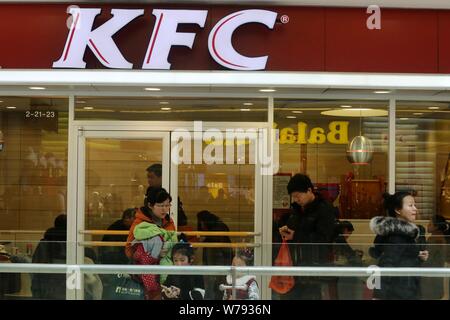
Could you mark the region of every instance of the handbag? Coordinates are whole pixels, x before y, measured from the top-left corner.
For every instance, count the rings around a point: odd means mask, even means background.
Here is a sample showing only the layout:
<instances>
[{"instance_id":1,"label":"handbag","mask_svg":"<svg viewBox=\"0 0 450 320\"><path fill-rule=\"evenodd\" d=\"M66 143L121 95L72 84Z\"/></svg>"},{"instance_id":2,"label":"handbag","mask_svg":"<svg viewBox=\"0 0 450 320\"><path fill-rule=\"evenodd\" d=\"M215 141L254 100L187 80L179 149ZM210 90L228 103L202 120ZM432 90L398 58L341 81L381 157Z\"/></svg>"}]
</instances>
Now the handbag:
<instances>
[{"instance_id":1,"label":"handbag","mask_svg":"<svg viewBox=\"0 0 450 320\"><path fill-rule=\"evenodd\" d=\"M269 287L278 293L282 294L286 294L288 292L293 288L295 284L295 280L293 276L272 276L269 285ZM292 266L293 264L289 248L286 240L283 240L278 254L273 265L278 266Z\"/></svg>"},{"instance_id":2,"label":"handbag","mask_svg":"<svg viewBox=\"0 0 450 320\"><path fill-rule=\"evenodd\" d=\"M115 274L111 280L111 292L107 298L110 300L144 300L145 293L143 284L139 281L135 279L132 275L126 274Z\"/></svg>"}]
</instances>

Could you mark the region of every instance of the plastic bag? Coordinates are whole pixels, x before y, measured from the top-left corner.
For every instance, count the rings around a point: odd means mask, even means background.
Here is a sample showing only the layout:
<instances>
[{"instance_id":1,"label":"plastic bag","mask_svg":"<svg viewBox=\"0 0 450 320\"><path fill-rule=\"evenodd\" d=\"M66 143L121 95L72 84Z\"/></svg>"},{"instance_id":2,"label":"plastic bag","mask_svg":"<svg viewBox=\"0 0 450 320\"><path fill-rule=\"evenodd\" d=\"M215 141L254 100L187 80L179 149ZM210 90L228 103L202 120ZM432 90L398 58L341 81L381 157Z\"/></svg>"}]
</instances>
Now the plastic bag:
<instances>
[{"instance_id":1,"label":"plastic bag","mask_svg":"<svg viewBox=\"0 0 450 320\"><path fill-rule=\"evenodd\" d=\"M110 292L106 299L111 300L144 300L144 296L145 294L143 285L139 281L135 280L133 276L126 274L118 274L113 276L111 286L112 292Z\"/></svg>"},{"instance_id":2,"label":"plastic bag","mask_svg":"<svg viewBox=\"0 0 450 320\"><path fill-rule=\"evenodd\" d=\"M293 276L272 276L269 285L269 287L278 293L282 294L286 294L288 292L293 288L295 284L295 280ZM284 239L283 241L276 259L274 263L275 266L292 266L293 264L291 256L287 242Z\"/></svg>"}]
</instances>

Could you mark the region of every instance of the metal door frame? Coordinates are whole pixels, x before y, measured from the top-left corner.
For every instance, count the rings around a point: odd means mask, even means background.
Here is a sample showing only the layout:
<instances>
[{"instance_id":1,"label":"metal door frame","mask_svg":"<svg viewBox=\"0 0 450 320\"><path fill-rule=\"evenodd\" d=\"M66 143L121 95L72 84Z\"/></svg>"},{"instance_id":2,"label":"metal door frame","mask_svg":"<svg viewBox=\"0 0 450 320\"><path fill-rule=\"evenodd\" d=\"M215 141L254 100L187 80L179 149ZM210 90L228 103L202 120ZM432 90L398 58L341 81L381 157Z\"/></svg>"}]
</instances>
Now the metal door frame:
<instances>
[{"instance_id":1,"label":"metal door frame","mask_svg":"<svg viewBox=\"0 0 450 320\"><path fill-rule=\"evenodd\" d=\"M69 129L69 153L77 156L74 158L69 156L68 173L68 235L67 264L84 264L84 247L78 244L84 241L84 235L79 232L85 228L85 184L86 138L137 139L150 139L161 138L163 142L163 187L169 190L174 200L178 198L178 165L171 161L170 155L171 149L171 132L175 129L183 128L189 131L194 131L194 122L150 122L136 121L132 122L122 121L116 123L109 121L76 121L71 118ZM272 258L265 256L264 243L272 236L264 234L271 221L264 221L267 209L262 192L267 177L261 175L261 168L256 160L254 181L255 191L254 220L254 232L258 233L254 240L260 246L255 248L255 265L263 265ZM253 123L249 122L233 123L203 122L203 129L215 128L222 130L229 128L268 128L268 123ZM83 280L80 287L67 290L67 299L83 300ZM177 206L172 206L173 219L177 221ZM258 159L258 144L255 146L255 159ZM265 281L261 280L263 289ZM265 296L264 289L261 294ZM71 100L75 98L72 95Z\"/></svg>"},{"instance_id":2,"label":"metal door frame","mask_svg":"<svg viewBox=\"0 0 450 320\"><path fill-rule=\"evenodd\" d=\"M77 129L77 163L76 212L76 223L75 228L72 224L72 230L76 228L75 232L76 236L75 245L71 246L74 251L76 264L84 264L84 247L79 244L85 241L85 236L81 233L85 228L85 210L86 188L85 184L86 166L86 139L93 138L137 140L158 139L162 139L162 186L168 190L170 186L170 169L169 165L170 157L170 132L146 131L116 130L106 130L102 127L94 128L91 127L87 128L80 126ZM79 281L82 285L75 290L75 295L71 298L78 299L83 299L83 281Z\"/></svg>"}]
</instances>

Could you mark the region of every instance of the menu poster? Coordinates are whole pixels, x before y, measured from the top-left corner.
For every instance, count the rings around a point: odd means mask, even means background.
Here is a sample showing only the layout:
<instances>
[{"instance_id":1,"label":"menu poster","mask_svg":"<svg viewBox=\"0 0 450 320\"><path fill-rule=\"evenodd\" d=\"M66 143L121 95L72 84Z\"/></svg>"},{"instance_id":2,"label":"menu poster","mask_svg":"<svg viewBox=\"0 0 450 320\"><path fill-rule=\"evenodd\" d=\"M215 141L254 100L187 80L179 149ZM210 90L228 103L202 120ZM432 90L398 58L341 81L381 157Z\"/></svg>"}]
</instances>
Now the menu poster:
<instances>
[{"instance_id":1,"label":"menu poster","mask_svg":"<svg viewBox=\"0 0 450 320\"><path fill-rule=\"evenodd\" d=\"M287 185L292 175L288 173L279 173L273 176L273 209L290 209L290 197L287 191Z\"/></svg>"}]
</instances>

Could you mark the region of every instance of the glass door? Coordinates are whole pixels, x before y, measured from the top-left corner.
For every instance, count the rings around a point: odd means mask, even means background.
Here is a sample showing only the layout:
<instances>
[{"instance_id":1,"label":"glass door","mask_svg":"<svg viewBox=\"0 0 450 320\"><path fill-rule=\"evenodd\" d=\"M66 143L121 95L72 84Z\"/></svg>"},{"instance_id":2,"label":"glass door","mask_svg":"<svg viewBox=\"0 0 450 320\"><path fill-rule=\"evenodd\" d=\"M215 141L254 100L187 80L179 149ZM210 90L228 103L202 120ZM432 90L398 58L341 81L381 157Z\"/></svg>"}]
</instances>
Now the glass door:
<instances>
[{"instance_id":1,"label":"glass door","mask_svg":"<svg viewBox=\"0 0 450 320\"><path fill-rule=\"evenodd\" d=\"M91 132L86 133L85 144L85 199L84 212L86 229L105 229L113 222L119 218L126 208L142 207L145 192L148 186L147 169L153 165L159 165L168 172L168 166L163 166L164 142L164 134L145 134L146 137L133 138L132 133L116 133ZM167 178L163 187L169 188ZM161 182L166 175L162 175Z\"/></svg>"},{"instance_id":2,"label":"glass door","mask_svg":"<svg viewBox=\"0 0 450 320\"><path fill-rule=\"evenodd\" d=\"M77 245L76 256L77 264L95 263L100 264L117 264L126 263L126 259L120 259L121 255L125 257L123 247L120 243L126 241L126 234L114 235L114 239L105 239L105 230L121 230L115 226L122 223L125 212L144 205L144 195L150 183L159 184L170 192L169 132L86 130L88 131L79 131L78 144ZM77 292L78 298L90 299L86 295L88 291L86 288Z\"/></svg>"},{"instance_id":3,"label":"glass door","mask_svg":"<svg viewBox=\"0 0 450 320\"><path fill-rule=\"evenodd\" d=\"M109 130L94 130L89 126L89 130L79 131L78 137L77 218L76 264L86 264L85 259L93 256L98 260L93 263L109 263L102 261L101 253L104 248L103 232L120 219L125 209L143 206L144 195L149 183L147 168L159 164L161 169L161 185L169 191L173 199L171 213L179 231L184 232L193 244L196 253L195 265L231 265L234 256L242 251L251 251L247 265L262 265L263 257L262 235L263 225L263 180L261 167L258 161L258 133L230 140L216 141L209 136L187 131L183 132L190 144L184 144L184 150L180 150L178 135L177 131L131 131ZM205 284L212 286L209 291L209 299L219 298L224 292L217 292L220 284L226 284L226 277L211 280L206 277ZM180 155L188 155L190 149L191 161L180 161ZM77 290L77 298L82 300L86 290ZM110 247L117 246L120 251L120 241ZM213 161L209 156L213 156L218 161ZM212 231L216 234L208 235Z\"/></svg>"},{"instance_id":4,"label":"glass door","mask_svg":"<svg viewBox=\"0 0 450 320\"><path fill-rule=\"evenodd\" d=\"M176 192L182 206L178 205L178 230L191 234L196 233L196 236L188 238L196 249L195 264L208 266L215 265L232 265L234 257L244 255L246 266L262 265L262 245L261 241L262 223L262 182L260 168L257 157L258 137L257 131L237 138L227 139L225 130L216 129L212 131L171 133L171 183L173 188L177 187ZM224 292L219 289L222 285L227 285L227 280L225 276L205 276L206 299L221 300Z\"/></svg>"}]
</instances>

